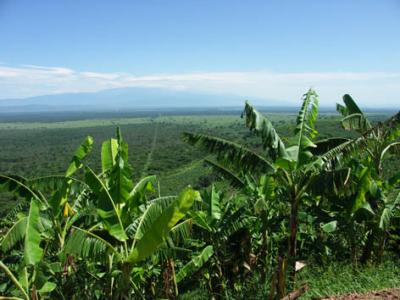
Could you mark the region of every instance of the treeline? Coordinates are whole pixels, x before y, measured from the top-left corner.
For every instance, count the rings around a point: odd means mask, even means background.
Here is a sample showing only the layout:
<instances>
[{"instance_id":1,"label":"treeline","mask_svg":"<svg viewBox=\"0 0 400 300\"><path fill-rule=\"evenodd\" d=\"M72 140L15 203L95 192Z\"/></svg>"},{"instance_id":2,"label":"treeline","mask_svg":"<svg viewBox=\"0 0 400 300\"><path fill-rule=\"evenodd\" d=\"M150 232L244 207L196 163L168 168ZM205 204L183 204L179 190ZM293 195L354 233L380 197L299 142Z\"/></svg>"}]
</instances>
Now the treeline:
<instances>
[{"instance_id":1,"label":"treeline","mask_svg":"<svg viewBox=\"0 0 400 300\"><path fill-rule=\"evenodd\" d=\"M209 153L205 161L222 180L216 180L207 188L196 190L188 186L176 196L161 195L157 178L151 175L136 180L129 162L128 147L118 128L116 137L102 143L100 166L93 170L86 159L93 147L93 139L89 137L79 146L64 174L30 179L9 175L0 175L0 188L24 200L2 220L0 246L0 293L12 297L26 299L140 299L177 298L195 290L206 290L207 297L217 299L246 298L280 299L289 294L300 295L306 288L297 289L296 272L310 264L325 264L336 261L349 262L354 266L379 262L385 257L400 254L400 171L385 166L398 159L400 147L400 112L383 122L371 122L348 94L336 108L343 116L341 124L344 130L353 132L350 138L339 137L317 138L318 95L311 89L304 96L294 127L294 137L287 139L279 135L270 120L247 103L242 116L249 131L259 138L261 147L254 148L211 135L183 132L184 141Z\"/></svg>"}]
</instances>

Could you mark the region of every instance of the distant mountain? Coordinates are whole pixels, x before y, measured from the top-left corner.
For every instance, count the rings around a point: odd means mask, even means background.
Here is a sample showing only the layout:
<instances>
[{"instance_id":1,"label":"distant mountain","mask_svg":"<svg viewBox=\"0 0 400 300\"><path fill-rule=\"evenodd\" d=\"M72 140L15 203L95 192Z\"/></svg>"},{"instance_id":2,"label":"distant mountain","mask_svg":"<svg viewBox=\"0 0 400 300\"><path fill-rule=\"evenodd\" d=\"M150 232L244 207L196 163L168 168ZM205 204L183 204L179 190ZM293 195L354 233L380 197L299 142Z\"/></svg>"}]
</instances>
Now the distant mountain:
<instances>
[{"instance_id":1,"label":"distant mountain","mask_svg":"<svg viewBox=\"0 0 400 300\"><path fill-rule=\"evenodd\" d=\"M76 111L89 110L94 111L137 110L163 108L189 108L212 107L242 107L246 98L232 95L228 95L196 92L190 92L183 90L174 90L159 88L143 88L136 87L132 88L125 88L113 89L92 93L76 93L47 95L21 99L0 99L0 110L4 112L45 111ZM262 103L269 106L286 106L282 101L271 101L270 103L257 99L251 99L254 104Z\"/></svg>"}]
</instances>

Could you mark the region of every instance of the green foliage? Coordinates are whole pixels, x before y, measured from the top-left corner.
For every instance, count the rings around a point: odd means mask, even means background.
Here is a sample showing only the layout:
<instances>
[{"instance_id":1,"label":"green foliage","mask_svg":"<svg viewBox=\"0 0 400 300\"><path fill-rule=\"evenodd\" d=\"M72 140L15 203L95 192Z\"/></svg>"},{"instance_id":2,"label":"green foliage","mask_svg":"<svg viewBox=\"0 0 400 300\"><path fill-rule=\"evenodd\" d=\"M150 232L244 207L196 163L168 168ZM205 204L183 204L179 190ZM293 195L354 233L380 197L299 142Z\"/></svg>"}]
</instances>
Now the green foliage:
<instances>
[{"instance_id":1,"label":"green foliage","mask_svg":"<svg viewBox=\"0 0 400 300\"><path fill-rule=\"evenodd\" d=\"M310 299L321 298L352 293L361 293L380 290L387 288L399 287L400 281L400 273L397 267L398 262L389 260L379 265L373 265L355 268L351 265L340 263L335 263L328 266L314 267L307 268L301 271L299 275L299 284L302 282L310 282L309 289L301 299Z\"/></svg>"},{"instance_id":2,"label":"green foliage","mask_svg":"<svg viewBox=\"0 0 400 300\"><path fill-rule=\"evenodd\" d=\"M75 153L73 158L65 174L66 177L70 177L72 175L79 169L82 167L82 160L90 153L92 149L93 141L92 137L87 137L84 141L78 148Z\"/></svg>"},{"instance_id":3,"label":"green foliage","mask_svg":"<svg viewBox=\"0 0 400 300\"><path fill-rule=\"evenodd\" d=\"M255 171L269 173L275 172L275 169L270 162L263 157L241 145L219 138L205 135L189 133L183 133L183 140L190 144L205 150L212 154L215 154L219 162L228 165L232 167L250 172Z\"/></svg>"},{"instance_id":4,"label":"green foliage","mask_svg":"<svg viewBox=\"0 0 400 300\"><path fill-rule=\"evenodd\" d=\"M315 124L317 119L318 111L318 96L314 91L310 89L303 97L303 103L298 115L296 122L295 135L299 138L296 146L297 156L296 163L297 161L297 169L308 162L314 156L309 149L318 147L313 143L312 139L316 137L317 133L315 129Z\"/></svg>"},{"instance_id":5,"label":"green foliage","mask_svg":"<svg viewBox=\"0 0 400 300\"><path fill-rule=\"evenodd\" d=\"M308 281L312 288L305 298L348 291L352 286L344 287L349 281L366 283L372 268L358 268L359 264L377 263L388 255L398 253L400 214L400 177L397 169L400 131L400 113L384 121L383 116L365 115L349 95L344 95L344 105L337 105L343 120L329 113L318 114L318 95L311 89L304 95L297 117L291 113L267 114L258 111L246 102L243 114L245 126L241 126L238 118L230 115L190 116L163 116L112 121L124 125L124 140L119 129L115 137L97 145L90 136L79 145L75 142L88 132L97 139L108 136L116 125L108 120L95 120L36 125L32 123L32 129L24 129L24 124L0 124L0 137L6 142L1 144L0 172L27 165L27 169L17 169L21 176L0 175L0 188L18 204L2 220L0 228L0 294L29 299L72 299L79 297L90 299L161 298L203 299L216 298L266 298L278 291L279 298L303 281ZM359 290L396 285L398 275L387 269L385 264L374 269L395 279L384 285L378 273L372 280L374 284L356 286ZM184 133L182 139L201 150L193 152L178 139L182 132L204 131L204 134ZM346 283L341 287L332 281L334 267ZM305 260L305 270L295 273L296 260ZM71 161L65 158L72 145L77 148ZM324 272L313 267L319 264L333 267ZM14 160L21 152L24 148L24 164ZM40 152L51 147L53 152ZM47 175L51 170L60 175ZM15 129L1 130L10 125ZM46 131L39 126L54 128ZM191 182L197 189L186 186ZM205 157L205 166L199 157Z\"/></svg>"},{"instance_id":6,"label":"green foliage","mask_svg":"<svg viewBox=\"0 0 400 300\"><path fill-rule=\"evenodd\" d=\"M138 287L129 279L135 265L153 255L168 238L173 229L175 236L179 232L184 232L184 221L180 227L178 222L182 220L195 201L199 201L199 193L190 188L185 189L178 197L147 199L147 194L154 192L155 175L141 179L136 185L132 182L131 168L128 162L128 146L122 139L121 133L118 128L116 141L103 144L102 173L97 175L83 160L89 152L92 142L92 138L87 138L77 150L65 176L47 176L30 181L14 177L1 175L1 187L22 197L29 203L29 209L26 216L22 214L1 240L1 250L5 253L18 250L20 242L24 245L21 252L24 291L34 297L43 297L48 294L60 292L53 280L63 283L63 277L77 272L76 264L90 269L90 272L99 273L102 265L110 268L108 277L111 284L111 290L104 289L102 293L118 297L130 294ZM50 264L54 262L59 265L64 264L63 276L59 277L60 271L51 271L51 276L44 276L49 272ZM85 175L83 181L69 177L82 168ZM107 145L114 144L115 155L106 150ZM16 285L14 278L7 268L3 268ZM50 204L46 197L51 197Z\"/></svg>"},{"instance_id":7,"label":"green foliage","mask_svg":"<svg viewBox=\"0 0 400 300\"><path fill-rule=\"evenodd\" d=\"M157 202L152 203L143 214L136 232L134 245L131 252L127 258L127 262L134 263L144 259L150 255L156 250L166 237L171 229L182 219L193 204L195 200L199 198L199 193L189 188L181 193L167 208L164 208Z\"/></svg>"},{"instance_id":8,"label":"green foliage","mask_svg":"<svg viewBox=\"0 0 400 300\"><path fill-rule=\"evenodd\" d=\"M213 248L211 245L207 246L202 250L200 254L192 258L192 260L182 267L177 275L177 283L181 282L183 280L197 271L201 268L203 267L203 266L211 257L214 253Z\"/></svg>"},{"instance_id":9,"label":"green foliage","mask_svg":"<svg viewBox=\"0 0 400 300\"><path fill-rule=\"evenodd\" d=\"M270 120L253 108L251 104L246 101L244 111L241 117L245 116L246 125L250 130L254 132L261 137L263 148L267 150L270 157L274 160L281 157L286 157L287 155L284 143L283 142L277 133Z\"/></svg>"},{"instance_id":10,"label":"green foliage","mask_svg":"<svg viewBox=\"0 0 400 300\"><path fill-rule=\"evenodd\" d=\"M40 217L39 203L34 199L32 199L29 211L26 220L24 238L25 236L24 245L24 257L26 265L34 265L40 262L43 254L43 249L40 247L41 237L39 229Z\"/></svg>"},{"instance_id":11,"label":"green foliage","mask_svg":"<svg viewBox=\"0 0 400 300\"><path fill-rule=\"evenodd\" d=\"M6 233L3 237L1 241L1 249L3 253L7 252L11 249L19 242L24 238L27 219L27 217L22 217L13 224L12 226Z\"/></svg>"}]
</instances>

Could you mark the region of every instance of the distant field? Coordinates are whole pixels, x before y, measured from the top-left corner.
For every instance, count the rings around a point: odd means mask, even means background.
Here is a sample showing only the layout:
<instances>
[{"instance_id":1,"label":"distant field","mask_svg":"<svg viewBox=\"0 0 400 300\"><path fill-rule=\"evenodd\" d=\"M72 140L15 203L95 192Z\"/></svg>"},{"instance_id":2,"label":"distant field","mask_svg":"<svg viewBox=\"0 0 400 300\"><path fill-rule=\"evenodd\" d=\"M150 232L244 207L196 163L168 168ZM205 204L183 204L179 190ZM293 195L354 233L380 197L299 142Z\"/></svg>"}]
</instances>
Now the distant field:
<instances>
[{"instance_id":1,"label":"distant field","mask_svg":"<svg viewBox=\"0 0 400 300\"><path fill-rule=\"evenodd\" d=\"M88 159L91 166L99 171L100 163L100 148L101 142L115 135L115 130L117 126L121 127L124 138L129 143L129 157L137 179L144 174L154 174L159 177L162 194L171 194L190 184L194 186L206 183L209 172L202 162L203 153L187 145L181 141L181 133L185 131L199 132L217 135L230 140L234 140L246 143L251 147L259 149L258 140L245 127L239 111L217 115L213 114L162 115L161 112L157 115L118 118L112 114L108 117L102 114L100 119L93 118L77 120L71 115L72 120L68 120L68 115L63 115L64 120L60 122L49 121L45 122L39 122L36 115L32 120L25 117L0 123L0 173L15 174L30 178L50 174L59 174L63 173L76 148L87 135L93 136L95 142L93 152ZM338 115L331 113L322 113L318 125L318 129L321 137L340 136L348 135L340 128ZM286 138L290 140L296 115L292 113L271 113L267 114L278 130ZM9 197L2 195L0 199L0 213L9 207ZM374 119L383 119L387 115L375 114ZM158 132L155 138L156 127Z\"/></svg>"}]
</instances>

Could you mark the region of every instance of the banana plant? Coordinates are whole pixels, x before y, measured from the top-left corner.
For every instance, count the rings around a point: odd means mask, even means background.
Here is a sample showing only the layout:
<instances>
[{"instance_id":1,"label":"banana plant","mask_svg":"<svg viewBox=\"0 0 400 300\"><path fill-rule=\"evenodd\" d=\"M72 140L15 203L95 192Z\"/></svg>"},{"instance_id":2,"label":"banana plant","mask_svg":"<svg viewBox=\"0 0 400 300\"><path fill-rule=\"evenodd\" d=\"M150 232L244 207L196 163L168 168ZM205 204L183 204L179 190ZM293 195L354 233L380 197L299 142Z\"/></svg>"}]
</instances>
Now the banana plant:
<instances>
[{"instance_id":1,"label":"banana plant","mask_svg":"<svg viewBox=\"0 0 400 300\"><path fill-rule=\"evenodd\" d=\"M134 184L132 180L131 167L128 162L128 147L117 129L117 138L105 141L102 145L101 158L101 173L97 174L83 161L92 148L93 140L89 136L77 150L64 175L43 177L30 180L13 176L0 175L1 188L14 193L28 201L29 208L27 213L20 212L16 221L0 241L1 250L6 254L19 249L22 244L22 261L17 269L19 276L18 281L25 291L15 292L26 298L25 294L34 299L50 293L65 297L74 296L74 289L64 290L59 286L69 286L68 278L76 273L79 268L91 271L108 266L110 270L109 293L114 298L131 293L132 287L139 289L132 280L132 275L141 262L150 256L164 243L166 238L200 195L189 187L176 197L158 197L152 200L147 196L155 192L153 186L156 181L155 176L147 176ZM72 176L80 170L84 170L84 176L77 179ZM100 283L101 272L93 273ZM39 274L54 274L50 279ZM13 274L4 269L8 275ZM99 260L105 264L99 265ZM84 257L87 261L79 260Z\"/></svg>"},{"instance_id":2,"label":"banana plant","mask_svg":"<svg viewBox=\"0 0 400 300\"><path fill-rule=\"evenodd\" d=\"M279 135L268 118L256 110L250 103L246 102L243 114L246 126L253 132L260 137L262 146L265 154L260 154L242 145L220 138L200 134L184 133L183 139L190 144L205 150L215 155L216 163L211 164L213 168L237 186L243 187L246 183L245 177L258 177L265 176L272 177L276 183L282 188L282 198L288 199L290 205L287 255L290 261L289 268L294 281L295 264L297 253L298 214L300 205L309 194L314 183L329 170L335 173L335 169L324 160L319 159L324 153L349 141L335 138L318 141L314 141L317 135L315 127L318 111L318 96L314 90L310 89L302 98L302 104L296 120L296 126L294 131L296 142L290 146L286 146L284 141Z\"/></svg>"},{"instance_id":3,"label":"banana plant","mask_svg":"<svg viewBox=\"0 0 400 300\"><path fill-rule=\"evenodd\" d=\"M224 194L213 184L212 187L202 192L201 202L196 203L193 209L189 212L194 228L191 238L191 242L187 244L187 248L192 250L192 254L189 258L189 261L177 270L177 282L181 284L184 288L189 283L199 278L205 278L211 295L225 294L228 285L232 287L238 282L243 281L242 274L250 272L246 269L252 264L250 261L252 257L251 246L249 239L250 235L249 232L256 220L257 219L248 213L248 203L242 198L235 196L231 198Z\"/></svg>"},{"instance_id":4,"label":"banana plant","mask_svg":"<svg viewBox=\"0 0 400 300\"><path fill-rule=\"evenodd\" d=\"M149 198L147 194L155 192L153 186L156 180L154 176L145 177L135 184L132 180L132 169L128 161L128 147L119 130L117 130L117 138L103 142L101 154L102 170L100 174L96 174L89 166L85 165L85 177L84 181L87 186L90 200L95 206L97 219L88 226L75 226L67 241L64 253L69 256L90 261L95 265L99 260L107 267L110 275L109 287L110 297L117 298L129 297L135 288L140 293L132 280L134 268L140 266L140 263L157 251L165 242L169 235L183 218L194 202L200 198L199 193L189 187L183 190L178 196Z\"/></svg>"},{"instance_id":5,"label":"banana plant","mask_svg":"<svg viewBox=\"0 0 400 300\"><path fill-rule=\"evenodd\" d=\"M388 235L387 231L390 226L391 217L398 206L396 194L400 187L399 183L397 179L400 173L391 174L387 174L384 170L383 166L387 160L393 159L400 149L400 113L398 113L384 122L380 122L373 127L372 123L359 107L351 96L347 94L343 96L344 105L337 104L337 109L343 116L341 123L345 130L358 132L359 136L353 140L359 141L364 150L363 155L358 155L359 163L365 165L364 179L364 183L357 191L354 198L354 202L352 213L363 206L368 205L371 213L365 221L368 225L369 229L367 233L367 237L361 261L365 263L369 259L374 248L374 241L379 240L379 250L375 251L378 257L382 256L386 239Z\"/></svg>"},{"instance_id":6,"label":"banana plant","mask_svg":"<svg viewBox=\"0 0 400 300\"><path fill-rule=\"evenodd\" d=\"M375 171L379 176L383 171L383 166L384 160L390 157L390 154L399 153L400 147L400 143L399 139L400 135L399 113L385 122L377 124L377 126L372 126L366 115L362 111L350 95L347 94L342 97L345 105L337 104L337 110L342 114L343 118L341 121L343 128L348 131L354 131L364 136L365 149L367 154L373 160Z\"/></svg>"},{"instance_id":7,"label":"banana plant","mask_svg":"<svg viewBox=\"0 0 400 300\"><path fill-rule=\"evenodd\" d=\"M21 177L5 175L0 175L0 189L11 192L25 200L28 206L28 210L19 212L14 223L0 240L0 251L7 256L12 250L17 251L22 248L22 259L17 268L20 274L19 283L24 289L24 296L29 295L30 298L37 298L53 291L57 287L53 278L44 278L41 274L48 273L50 269L62 264L59 262L50 266L44 259L54 257L62 251L66 236L74 222L78 219L78 215L73 216L74 212L74 205L79 202L68 198L78 199L79 191L76 180L71 177L82 165L82 161L90 151L93 142L89 136L78 148L65 174L61 176L52 176L28 180ZM48 186L53 186L53 193L48 193ZM60 187L55 190L54 185Z\"/></svg>"}]
</instances>

